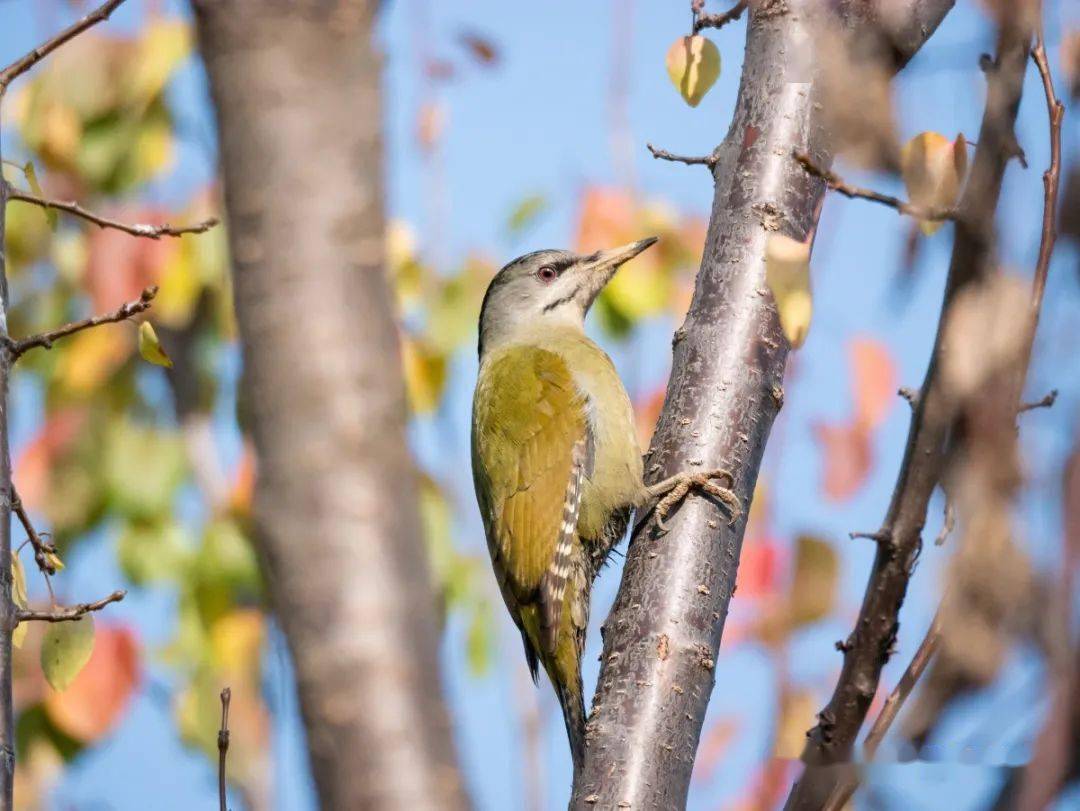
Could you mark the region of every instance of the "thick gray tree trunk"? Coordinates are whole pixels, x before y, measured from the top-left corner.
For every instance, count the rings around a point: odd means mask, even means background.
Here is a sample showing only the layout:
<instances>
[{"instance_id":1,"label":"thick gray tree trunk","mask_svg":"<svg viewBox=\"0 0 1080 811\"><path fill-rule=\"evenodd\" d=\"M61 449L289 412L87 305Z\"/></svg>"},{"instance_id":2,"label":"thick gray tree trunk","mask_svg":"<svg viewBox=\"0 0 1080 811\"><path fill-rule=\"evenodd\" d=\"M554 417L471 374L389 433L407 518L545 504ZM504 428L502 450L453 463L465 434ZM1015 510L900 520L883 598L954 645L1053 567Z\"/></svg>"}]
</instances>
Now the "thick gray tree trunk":
<instances>
[{"instance_id":1,"label":"thick gray tree trunk","mask_svg":"<svg viewBox=\"0 0 1080 811\"><path fill-rule=\"evenodd\" d=\"M605 627L602 667L588 728L585 764L575 782L571 808L677 809L684 807L705 712L714 686L714 666L733 589L746 519L765 444L782 400L787 348L765 280L765 245L774 231L804 241L815 231L826 187L791 158L794 151L808 152L819 167L832 163L830 137L823 127L824 100L813 56L812 12L826 6L813 0L751 1L741 87L731 128L715 154L713 207L701 266L686 322L675 332L673 369L662 414L646 462L646 477L654 482L679 471L725 467L735 475L734 489L744 507L742 517L729 527L724 511L708 499L692 497L669 521L671 532L655 537L650 523L638 529L631 540L619 593ZM881 51L880 62L898 70L916 53L953 5L952 0L889 0L887 19L878 18L869 2L846 3L849 24Z\"/></svg>"},{"instance_id":2,"label":"thick gray tree trunk","mask_svg":"<svg viewBox=\"0 0 1080 811\"><path fill-rule=\"evenodd\" d=\"M237 313L245 358L242 386L259 459L255 509L258 543L273 605L292 652L314 776L323 809L453 809L467 806L455 759L439 675L436 612L421 535L415 477L405 438L406 409L392 301L384 268L380 60L370 37L376 1L192 0L217 115Z\"/></svg>"}]
</instances>

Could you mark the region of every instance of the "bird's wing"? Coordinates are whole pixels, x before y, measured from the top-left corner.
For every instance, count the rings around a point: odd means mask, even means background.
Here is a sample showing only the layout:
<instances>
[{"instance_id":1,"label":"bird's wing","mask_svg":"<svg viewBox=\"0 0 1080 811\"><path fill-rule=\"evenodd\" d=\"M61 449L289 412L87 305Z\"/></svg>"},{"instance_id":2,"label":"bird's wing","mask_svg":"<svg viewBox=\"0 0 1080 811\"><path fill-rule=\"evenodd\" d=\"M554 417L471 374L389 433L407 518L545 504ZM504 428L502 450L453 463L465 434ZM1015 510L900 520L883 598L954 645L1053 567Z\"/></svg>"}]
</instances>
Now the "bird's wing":
<instances>
[{"instance_id":1,"label":"bird's wing","mask_svg":"<svg viewBox=\"0 0 1080 811\"><path fill-rule=\"evenodd\" d=\"M561 356L536 347L518 347L492 362L483 375L474 404L474 469L492 558L508 608L521 626L521 609L534 604L540 607L539 643L550 653L554 653L571 563L584 476L591 475L593 450L586 412L586 399L578 390Z\"/></svg>"}]
</instances>

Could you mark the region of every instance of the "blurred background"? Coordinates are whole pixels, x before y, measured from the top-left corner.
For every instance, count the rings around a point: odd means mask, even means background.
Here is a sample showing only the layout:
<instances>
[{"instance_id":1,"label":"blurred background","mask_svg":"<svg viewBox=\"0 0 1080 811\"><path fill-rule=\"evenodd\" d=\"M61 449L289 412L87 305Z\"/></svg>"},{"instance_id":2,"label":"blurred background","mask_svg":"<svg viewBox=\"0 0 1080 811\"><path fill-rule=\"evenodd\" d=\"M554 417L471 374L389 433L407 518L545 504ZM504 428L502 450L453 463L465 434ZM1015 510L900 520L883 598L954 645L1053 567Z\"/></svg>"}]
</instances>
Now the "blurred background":
<instances>
[{"instance_id":1,"label":"blurred background","mask_svg":"<svg viewBox=\"0 0 1080 811\"><path fill-rule=\"evenodd\" d=\"M590 333L610 352L635 403L643 446L662 407L672 334L688 304L712 198L711 178L702 169L652 160L645 142L683 154L707 154L726 133L738 85L745 21L708 33L722 53L721 79L696 109L685 105L664 73L664 51L689 25L686 2L548 2L395 0L383 4L376 32L383 53L387 249L400 317L411 447L422 475L421 510L444 619L441 647L444 684L462 771L476 808L555 809L567 805L570 767L562 720L546 681L535 689L491 574L467 465L479 301L493 272L516 255L547 246L591 250L657 233L661 244L624 269L594 309ZM237 809L315 809L288 648L270 613L250 536L254 459L237 390L241 372L224 229L171 241L138 240L62 218L55 230L40 209L12 203L6 218L14 335L35 332L77 313L104 312L157 283L153 321L176 366L168 371L138 361L134 328L96 329L26 359L14 377L11 409L15 483L38 525L52 533L68 565L53 582L59 599L82 602L123 586L129 597L100 615L94 657L68 692L52 692L35 666L41 629L32 629L16 663L20 808L210 808L216 801L218 691L232 686L231 803ZM830 693L841 662L832 644L851 630L874 549L848 532L876 530L886 510L907 431L908 407L895 390L921 381L937 324L952 227L921 238L893 210L829 196L813 255L814 320L806 343L790 362L786 401L766 452L691 789L691 809L772 808L784 801L807 730ZM78 200L128 221L190 222L221 212L214 116L186 2L130 0L109 21L57 53L10 92L4 110L3 155L18 165L32 160L49 196ZM988 808L1011 768L1026 763L1046 712L1045 665L1037 649L1020 642L985 688L963 695L937 717L916 760L899 724L856 802L862 808ZM1023 544L1037 572L1051 574L1062 565L1067 509L1080 514L1080 490L1065 498L1062 476L1080 438L1080 255L1074 232L1054 255L1027 399L1058 389L1057 403L1021 417L1025 485L1017 513ZM895 84L900 139L928 131L976 137L985 89L977 58L993 48L994 27L977 3L962 0ZM1002 262L1028 276L1038 251L1043 169L1049 159L1042 88L1031 70L1017 130L1031 169L1010 168L999 214ZM938 602L950 545L934 546L945 504L935 495L920 563L901 616L899 651L885 670L884 691L892 688L922 637ZM86 4L64 0L7 0L0 4L0 61L7 63L87 10ZM1047 47L1061 96L1077 78L1062 45L1080 26L1080 6L1047 2ZM595 685L600 624L619 584L618 555L597 585L584 669L588 696ZM902 195L898 180L839 165L846 179ZM1065 177L1078 153L1080 132L1072 111L1065 119ZM43 582L31 575L30 597L46 598ZM1075 790L1059 806L1078 807Z\"/></svg>"}]
</instances>

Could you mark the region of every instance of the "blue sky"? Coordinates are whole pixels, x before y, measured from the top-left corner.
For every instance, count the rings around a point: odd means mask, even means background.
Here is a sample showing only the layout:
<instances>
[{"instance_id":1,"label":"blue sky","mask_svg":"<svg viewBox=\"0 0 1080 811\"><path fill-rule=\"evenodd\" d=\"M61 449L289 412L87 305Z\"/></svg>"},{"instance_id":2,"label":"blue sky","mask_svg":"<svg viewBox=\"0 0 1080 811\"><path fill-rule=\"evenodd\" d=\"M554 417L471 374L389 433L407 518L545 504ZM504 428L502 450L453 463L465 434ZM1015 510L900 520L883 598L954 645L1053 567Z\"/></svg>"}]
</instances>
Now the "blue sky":
<instances>
[{"instance_id":1,"label":"blue sky","mask_svg":"<svg viewBox=\"0 0 1080 811\"><path fill-rule=\"evenodd\" d=\"M687 108L667 80L662 60L669 42L686 32L686 2L546 2L391 0L378 29L386 53L385 106L389 213L413 225L426 257L447 269L473 249L503 260L535 248L569 246L579 192L588 184L634 182L643 197L662 199L689 213L708 214L712 191L707 172L649 158L645 141L688 155L708 153L727 131L738 82L744 22L710 35L723 52L722 78L696 109ZM819 499L820 454L810 429L813 421L843 419L849 412L846 345L853 335L872 334L890 347L903 385L918 385L931 345L950 242L950 228L927 241L916 278L906 293L899 292L894 278L904 232L894 211L833 196L826 203L813 263L815 312L809 340L797 356L779 431L764 461L780 536L809 531L833 539L842 553L841 618L796 636L789 657L794 679L827 691L840 661L831 643L844 635L861 595L872 552L870 545L845 541L847 531L877 527L886 506L907 430L907 411L899 401L875 437L876 466L869 482L853 499L838 506ZM1011 662L1001 685L952 712L924 763L882 768L874 786L897 807L976 809L1000 777L988 765L1021 762L1040 711L1035 659L1022 653ZM144 808L212 807L215 775L205 760L179 747L159 691L150 689L112 738L74 764L57 789L55 807ZM1063 391L1055 409L1033 412L1023 422L1030 487L1020 508L1034 559L1051 567L1060 530L1059 473L1080 409L1074 350L1080 301L1076 249L1064 244L1054 260L1030 387L1035 398L1054 386ZM480 680L468 674L460 625L452 622L444 643L445 677L463 767L478 809L519 807L523 792L519 708L534 698L522 685L523 664L516 635L499 606L500 645L495 673ZM993 49L992 32L973 2L963 0L897 85L898 122L904 139L924 130L977 134L984 83L976 65L979 53ZM692 788L691 809L719 809L731 800L763 756L773 705L771 664L761 651L747 644L720 659L709 720L734 714L744 721L740 736L710 781ZM483 539L467 476L467 421L475 361L468 350L456 360L447 403L437 419L413 426L416 454L460 506L454 532L460 547L483 555ZM1041 86L1030 72L1018 131L1032 169L1010 168L1000 213L1003 264L1028 274L1037 251L1042 169L1048 160ZM214 174L213 123L200 67L192 63L172 90L183 131L178 169L146 192L155 199L179 203ZM276 808L315 808L284 648L278 640L266 656L265 692L277 715L274 744ZM926 549L902 616L900 651L886 670L885 685L893 684L929 622L948 549ZM430 91L421 77L419 54L455 58L457 79L437 91L450 113L437 165L424 160L415 139L417 109ZM0 59L13 58L68 18L61 3L15 0L1 5ZM543 808L566 807L569 765L561 719L544 685L539 694L543 725ZM620 369L631 356L642 360L632 385L651 390L666 374L673 320L648 325L627 345L607 345ZM65 573L71 594L97 594L120 580L107 535L82 546ZM146 592L115 607L151 642L167 640L173 613L170 595ZM629 163L613 150L611 91L615 36L625 38ZM503 228L511 207L530 194L543 194L551 208L525 236L509 242ZM464 59L456 38L461 30L480 32L498 45L502 58L498 68L486 71ZM1062 0L1048 3L1051 63L1057 71L1060 30L1079 13ZM618 585L618 563L607 570L594 596L593 617L601 621ZM132 0L107 25L130 30L143 16L147 4ZM34 418L33 396L16 398L16 443ZM840 167L853 180L899 194L895 182ZM592 631L586 656L587 691L595 681L599 634ZM1079 136L1074 119L1066 118L1066 155L1075 154ZM942 504L934 499L927 534L937 534ZM168 672L154 668L152 682L168 687ZM165 2L168 10L186 15L183 3ZM14 140L5 132L5 155Z\"/></svg>"}]
</instances>

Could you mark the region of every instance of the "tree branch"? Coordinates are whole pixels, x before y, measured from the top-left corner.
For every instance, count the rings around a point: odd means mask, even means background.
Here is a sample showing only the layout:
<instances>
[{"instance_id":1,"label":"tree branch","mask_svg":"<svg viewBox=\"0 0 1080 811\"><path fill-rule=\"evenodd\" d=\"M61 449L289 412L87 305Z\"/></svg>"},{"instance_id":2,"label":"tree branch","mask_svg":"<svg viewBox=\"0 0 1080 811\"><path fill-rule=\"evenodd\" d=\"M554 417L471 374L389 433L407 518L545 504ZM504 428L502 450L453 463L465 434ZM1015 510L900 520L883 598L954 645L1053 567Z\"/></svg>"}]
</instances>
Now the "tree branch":
<instances>
[{"instance_id":1,"label":"tree branch","mask_svg":"<svg viewBox=\"0 0 1080 811\"><path fill-rule=\"evenodd\" d=\"M934 349L912 418L906 448L883 529L894 540L891 548L878 547L858 618L847 642L843 667L833 694L809 735L802 757L808 768L794 787L785 808L790 810L817 811L826 803L841 778L840 770L827 768L848 760L897 637L899 613L921 545L929 500L940 479L954 414L954 405L942 389L939 366L943 351L942 336L949 309L961 291L983 279L993 270L994 219L1005 169L1015 150L1014 126L1028 57L1029 31L1003 30L998 37L997 57L987 72L988 86L987 100L971 172L957 211L955 239Z\"/></svg>"},{"instance_id":2,"label":"tree branch","mask_svg":"<svg viewBox=\"0 0 1080 811\"><path fill-rule=\"evenodd\" d=\"M683 156L674 154L666 150L657 148L649 142L646 146L654 158L667 161L683 163L687 165L706 165L711 171L719 160L715 154L705 156Z\"/></svg>"},{"instance_id":3,"label":"tree branch","mask_svg":"<svg viewBox=\"0 0 1080 811\"><path fill-rule=\"evenodd\" d=\"M127 302L112 312L70 323L50 331L34 335L20 340L8 339L8 347L13 359L17 359L26 352L36 347L51 349L54 341L81 331L105 324L121 322L149 309L158 291L157 285L143 289L140 298Z\"/></svg>"},{"instance_id":4,"label":"tree branch","mask_svg":"<svg viewBox=\"0 0 1080 811\"><path fill-rule=\"evenodd\" d=\"M106 20L125 0L109 0L49 40L43 43L10 64L0 72L0 97L4 93L12 81L29 70L52 52L91 27Z\"/></svg>"},{"instance_id":5,"label":"tree branch","mask_svg":"<svg viewBox=\"0 0 1080 811\"><path fill-rule=\"evenodd\" d=\"M921 220L938 221L956 219L957 213L955 209L928 209L903 200L899 198L881 193L874 190L849 184L832 171L820 167L804 152L795 151L792 156L811 174L826 181L829 188L849 198L865 200L882 204L892 208L898 212Z\"/></svg>"},{"instance_id":6,"label":"tree branch","mask_svg":"<svg viewBox=\"0 0 1080 811\"><path fill-rule=\"evenodd\" d=\"M220 697L222 710L220 727L217 740L219 756L218 773L219 811L228 811L227 800L226 761L230 740L230 733L228 723L228 719L231 696L231 690L228 686L221 691Z\"/></svg>"},{"instance_id":7,"label":"tree branch","mask_svg":"<svg viewBox=\"0 0 1080 811\"><path fill-rule=\"evenodd\" d=\"M101 228L120 230L133 236L157 240L164 236L173 237L180 237L187 234L201 234L219 224L218 218L210 218L189 226L173 227L168 224L156 225L140 223L125 223L98 215L81 207L78 203L71 201L60 201L44 199L9 186L6 199L31 204L48 210L52 209L59 210L94 224Z\"/></svg>"},{"instance_id":8,"label":"tree branch","mask_svg":"<svg viewBox=\"0 0 1080 811\"><path fill-rule=\"evenodd\" d=\"M40 611L25 609L17 609L16 614L17 622L34 621L40 621L54 623L79 620L88 613L99 611L112 603L122 601L126 595L126 590L116 590L103 599L89 603L82 603L66 608L58 608L47 611Z\"/></svg>"},{"instance_id":9,"label":"tree branch","mask_svg":"<svg viewBox=\"0 0 1080 811\"><path fill-rule=\"evenodd\" d=\"M19 519L34 550L35 562L41 572L47 575L54 575L57 567L49 560L48 555L56 553L56 548L52 543L44 540L35 529L13 485L12 485L11 507Z\"/></svg>"},{"instance_id":10,"label":"tree branch","mask_svg":"<svg viewBox=\"0 0 1080 811\"><path fill-rule=\"evenodd\" d=\"M1049 408L1054 405L1059 394L1058 389L1054 389L1037 401L1030 402L1022 404L1019 409L1020 413L1043 408Z\"/></svg>"},{"instance_id":11,"label":"tree branch","mask_svg":"<svg viewBox=\"0 0 1080 811\"><path fill-rule=\"evenodd\" d=\"M710 14L696 13L692 31L696 34L705 28L712 28L719 29L730 23L739 20L747 6L746 0L741 0L726 12Z\"/></svg>"},{"instance_id":12,"label":"tree branch","mask_svg":"<svg viewBox=\"0 0 1080 811\"><path fill-rule=\"evenodd\" d=\"M672 371L663 410L645 464L649 482L680 472L694 459L706 467L724 467L734 473L734 489L745 515L731 527L719 507L705 498L688 501L670 518L671 531L661 539L639 526L631 538L618 596L605 625L601 672L587 728L584 765L575 777L572 809L684 807L701 728L715 679L715 663L734 585L747 512L768 435L778 409L788 348L771 298L763 296L765 247L770 233L761 223L760 206L771 206L781 233L801 241L812 238L827 185L790 159L793 149L809 153L819 165L827 166L832 158L822 116L822 85L812 79L791 81L777 68L814 40L804 3L751 4L742 78L733 122L716 153L714 203L693 299L683 326L675 332ZM951 0L931 4L920 0L921 25L904 40L912 55L952 7ZM925 16L930 5L936 5L937 17Z\"/></svg>"}]
</instances>

